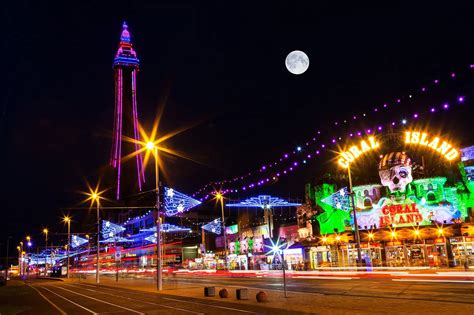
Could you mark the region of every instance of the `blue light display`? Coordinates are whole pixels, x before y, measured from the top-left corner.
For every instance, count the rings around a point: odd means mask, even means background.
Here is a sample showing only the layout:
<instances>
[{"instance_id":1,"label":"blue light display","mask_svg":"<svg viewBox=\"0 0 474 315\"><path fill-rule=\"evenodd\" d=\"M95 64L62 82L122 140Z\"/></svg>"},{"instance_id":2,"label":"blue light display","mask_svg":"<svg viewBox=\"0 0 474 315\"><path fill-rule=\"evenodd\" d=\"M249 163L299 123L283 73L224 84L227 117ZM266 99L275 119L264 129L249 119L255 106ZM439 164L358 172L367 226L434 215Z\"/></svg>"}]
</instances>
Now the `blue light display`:
<instances>
[{"instance_id":1,"label":"blue light display","mask_svg":"<svg viewBox=\"0 0 474 315\"><path fill-rule=\"evenodd\" d=\"M216 219L202 226L201 228L205 230L216 234L219 235L222 233L222 223L220 219Z\"/></svg>"},{"instance_id":2,"label":"blue light display","mask_svg":"<svg viewBox=\"0 0 474 315\"><path fill-rule=\"evenodd\" d=\"M104 243L108 244L113 243L130 243L134 241L126 238L118 236L113 237L113 236L106 239L100 241L100 243Z\"/></svg>"},{"instance_id":3,"label":"blue light display","mask_svg":"<svg viewBox=\"0 0 474 315\"><path fill-rule=\"evenodd\" d=\"M125 228L119 225L106 220L102 220L102 228L101 230L102 238L105 239L111 238L117 236L117 234L121 233L121 232L125 231Z\"/></svg>"},{"instance_id":4,"label":"blue light display","mask_svg":"<svg viewBox=\"0 0 474 315\"><path fill-rule=\"evenodd\" d=\"M321 200L321 202L325 203L336 209L339 209L348 212L350 211L349 192L347 187L344 187L331 195Z\"/></svg>"},{"instance_id":5,"label":"blue light display","mask_svg":"<svg viewBox=\"0 0 474 315\"><path fill-rule=\"evenodd\" d=\"M161 223L161 232L167 233L178 232L190 232L191 230L190 228L177 226L172 224L167 223L163 223L162 225ZM151 227L153 228L141 229L140 232L156 232L156 227Z\"/></svg>"},{"instance_id":6,"label":"blue light display","mask_svg":"<svg viewBox=\"0 0 474 315\"><path fill-rule=\"evenodd\" d=\"M262 208L285 207L289 207L300 206L302 203L291 203L283 199L277 197L273 197L269 195L258 195L260 196L250 198L245 200L238 203L234 203L226 204L227 207L243 207L241 208L250 207Z\"/></svg>"},{"instance_id":7,"label":"blue light display","mask_svg":"<svg viewBox=\"0 0 474 315\"><path fill-rule=\"evenodd\" d=\"M71 248L76 248L89 242L89 240L85 238L80 237L76 235L72 235L71 238Z\"/></svg>"},{"instance_id":8,"label":"blue light display","mask_svg":"<svg viewBox=\"0 0 474 315\"><path fill-rule=\"evenodd\" d=\"M164 207L166 216L173 216L188 211L197 205L201 204L201 202L190 197L171 188L164 187Z\"/></svg>"}]
</instances>

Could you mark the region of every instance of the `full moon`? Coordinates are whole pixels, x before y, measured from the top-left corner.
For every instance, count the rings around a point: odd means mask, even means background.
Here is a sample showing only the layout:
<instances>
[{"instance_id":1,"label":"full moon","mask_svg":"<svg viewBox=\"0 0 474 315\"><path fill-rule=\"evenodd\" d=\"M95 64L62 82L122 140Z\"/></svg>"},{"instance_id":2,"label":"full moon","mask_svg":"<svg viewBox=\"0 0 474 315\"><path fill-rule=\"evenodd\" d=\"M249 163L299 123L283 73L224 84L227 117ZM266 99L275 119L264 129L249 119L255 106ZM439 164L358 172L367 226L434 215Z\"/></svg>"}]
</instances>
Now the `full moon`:
<instances>
[{"instance_id":1,"label":"full moon","mask_svg":"<svg viewBox=\"0 0 474 315\"><path fill-rule=\"evenodd\" d=\"M297 50L290 52L286 58L285 63L287 70L293 74L298 75L303 73L308 69L309 65L309 58L304 52Z\"/></svg>"}]
</instances>

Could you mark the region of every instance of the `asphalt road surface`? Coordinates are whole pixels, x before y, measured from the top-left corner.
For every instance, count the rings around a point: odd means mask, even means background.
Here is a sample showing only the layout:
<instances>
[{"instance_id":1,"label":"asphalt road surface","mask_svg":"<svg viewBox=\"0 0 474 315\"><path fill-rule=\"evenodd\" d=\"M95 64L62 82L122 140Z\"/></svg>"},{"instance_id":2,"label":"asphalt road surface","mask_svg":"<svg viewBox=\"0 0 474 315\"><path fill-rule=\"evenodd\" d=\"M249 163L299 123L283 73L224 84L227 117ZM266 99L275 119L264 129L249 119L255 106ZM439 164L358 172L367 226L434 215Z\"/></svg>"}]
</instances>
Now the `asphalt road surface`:
<instances>
[{"instance_id":1,"label":"asphalt road surface","mask_svg":"<svg viewBox=\"0 0 474 315\"><path fill-rule=\"evenodd\" d=\"M23 284L12 282L6 287L0 289L0 314L128 314L288 314L288 312L250 305L241 305L233 303L220 302L167 295L158 295L154 293L142 292L121 288L99 287L95 285L83 283L75 283L47 280L30 280ZM298 314L296 311L291 314Z\"/></svg>"}]
</instances>

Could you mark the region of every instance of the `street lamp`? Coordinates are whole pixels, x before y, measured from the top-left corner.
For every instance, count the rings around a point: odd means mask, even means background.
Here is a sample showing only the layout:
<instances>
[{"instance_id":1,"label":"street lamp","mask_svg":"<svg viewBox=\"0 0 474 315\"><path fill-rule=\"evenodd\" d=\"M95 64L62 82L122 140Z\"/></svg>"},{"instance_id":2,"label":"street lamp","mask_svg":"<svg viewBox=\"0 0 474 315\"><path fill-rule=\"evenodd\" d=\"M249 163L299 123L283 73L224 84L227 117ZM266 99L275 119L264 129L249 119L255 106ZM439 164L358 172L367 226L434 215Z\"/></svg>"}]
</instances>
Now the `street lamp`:
<instances>
[{"instance_id":1,"label":"street lamp","mask_svg":"<svg viewBox=\"0 0 474 315\"><path fill-rule=\"evenodd\" d=\"M67 251L67 277L69 280L69 267L70 261L69 257L70 239L70 227L71 219L69 216L65 216L63 219L63 222L68 224L68 230Z\"/></svg>"},{"instance_id":2,"label":"street lamp","mask_svg":"<svg viewBox=\"0 0 474 315\"><path fill-rule=\"evenodd\" d=\"M352 187L352 181L350 163L348 163L348 167L347 168L348 172L349 186L349 192L351 199L351 203L353 210L354 221L355 235L357 250L358 261L357 265L360 266L362 265L362 260L361 247L359 229L357 219L356 209L355 205L354 194Z\"/></svg>"},{"instance_id":3,"label":"street lamp","mask_svg":"<svg viewBox=\"0 0 474 315\"><path fill-rule=\"evenodd\" d=\"M42 231L45 236L45 253L47 253L48 245L48 232L49 232L47 228L44 228L43 231ZM47 276L47 270L48 270L47 266L48 262L47 260L47 256L45 256L45 276Z\"/></svg>"},{"instance_id":4,"label":"street lamp","mask_svg":"<svg viewBox=\"0 0 474 315\"><path fill-rule=\"evenodd\" d=\"M159 207L160 207L159 182L159 167L158 152L158 148L153 141L148 141L145 145L146 150L153 152L155 163L155 180L156 202L156 216L157 222L156 226L157 242L157 249L156 247L157 255L157 290L160 291L162 290L162 264L161 241L161 228L160 211Z\"/></svg>"},{"instance_id":5,"label":"street lamp","mask_svg":"<svg viewBox=\"0 0 474 315\"><path fill-rule=\"evenodd\" d=\"M222 227L224 238L224 257L225 261L224 262L225 266L225 270L227 270L228 269L227 264L227 245L226 236L225 225L224 206L224 197L222 193L221 192L217 192L215 195L216 200L218 200L219 201L221 206L222 226L223 228Z\"/></svg>"}]
</instances>

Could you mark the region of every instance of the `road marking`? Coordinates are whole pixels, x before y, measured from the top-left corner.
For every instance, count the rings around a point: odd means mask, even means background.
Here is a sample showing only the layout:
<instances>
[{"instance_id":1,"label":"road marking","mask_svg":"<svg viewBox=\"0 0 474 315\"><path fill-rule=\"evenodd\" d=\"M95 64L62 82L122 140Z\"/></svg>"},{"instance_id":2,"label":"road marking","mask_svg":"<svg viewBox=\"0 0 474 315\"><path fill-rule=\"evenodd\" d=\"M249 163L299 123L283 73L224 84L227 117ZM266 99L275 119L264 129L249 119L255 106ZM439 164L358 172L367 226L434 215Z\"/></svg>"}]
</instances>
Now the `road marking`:
<instances>
[{"instance_id":1,"label":"road marking","mask_svg":"<svg viewBox=\"0 0 474 315\"><path fill-rule=\"evenodd\" d=\"M474 284L474 281L470 280L439 280L421 279L392 279L392 281L405 282L430 282L449 283L467 283Z\"/></svg>"},{"instance_id":2,"label":"road marking","mask_svg":"<svg viewBox=\"0 0 474 315\"><path fill-rule=\"evenodd\" d=\"M131 300L141 302L147 304L163 307L177 310L181 311L195 314L204 315L204 313L201 313L184 309L161 304L159 304L147 301L140 300L113 294L107 293L100 291L99 293L108 295L116 297L125 298L129 300ZM101 287L101 289L107 289L118 292L125 293L127 293L123 291L106 288ZM73 285L71 286L77 287L81 287L81 285ZM99 291L87 289L95 292ZM86 284L81 284L84 285Z\"/></svg>"},{"instance_id":3,"label":"road marking","mask_svg":"<svg viewBox=\"0 0 474 315\"><path fill-rule=\"evenodd\" d=\"M121 306L105 301L89 296L83 294L70 290L57 286L53 286L53 287L70 292L74 294L82 296L99 302L110 305L136 313L139 314L144 315L146 314L141 312L125 307Z\"/></svg>"},{"instance_id":4,"label":"road marking","mask_svg":"<svg viewBox=\"0 0 474 315\"><path fill-rule=\"evenodd\" d=\"M169 298L165 297L161 297L164 299L174 301L187 303L199 305L204 305L208 307L213 307L230 310L246 313L250 313L254 314L257 312L243 310L239 309L232 308L228 307L212 305L204 303L194 302L178 299Z\"/></svg>"},{"instance_id":5,"label":"road marking","mask_svg":"<svg viewBox=\"0 0 474 315\"><path fill-rule=\"evenodd\" d=\"M37 289L34 287L30 285L28 285L29 287L33 289L44 299L54 307L63 315L67 315L67 313L65 312L54 303L45 296Z\"/></svg>"},{"instance_id":6,"label":"road marking","mask_svg":"<svg viewBox=\"0 0 474 315\"><path fill-rule=\"evenodd\" d=\"M344 280L361 279L358 277L345 277L327 276L294 276L291 278L296 279L315 279L334 280Z\"/></svg>"},{"instance_id":7,"label":"road marking","mask_svg":"<svg viewBox=\"0 0 474 315\"><path fill-rule=\"evenodd\" d=\"M45 287L41 287L41 288L46 290L50 292L71 303L93 314L99 314L79 304L74 302L75 301L70 300L63 296L57 293L52 291Z\"/></svg>"}]
</instances>

